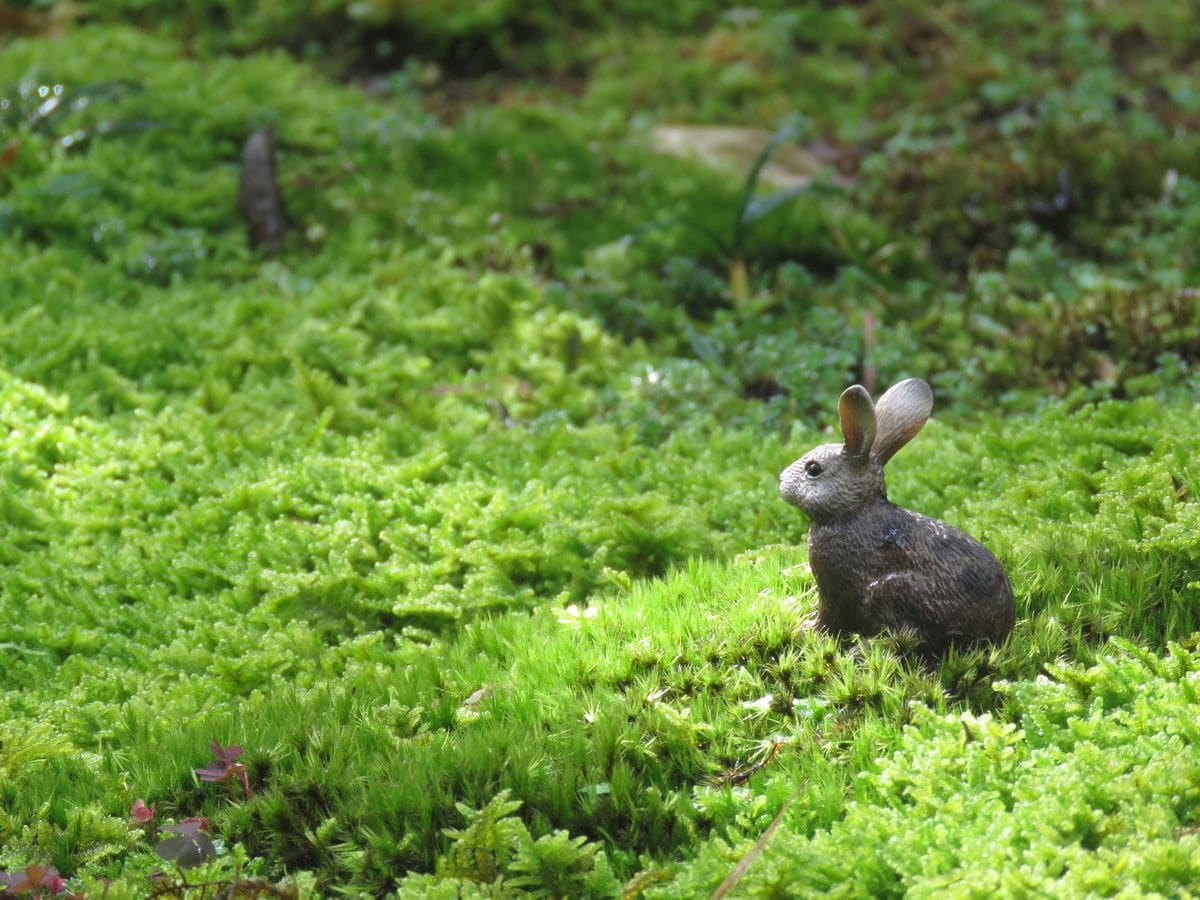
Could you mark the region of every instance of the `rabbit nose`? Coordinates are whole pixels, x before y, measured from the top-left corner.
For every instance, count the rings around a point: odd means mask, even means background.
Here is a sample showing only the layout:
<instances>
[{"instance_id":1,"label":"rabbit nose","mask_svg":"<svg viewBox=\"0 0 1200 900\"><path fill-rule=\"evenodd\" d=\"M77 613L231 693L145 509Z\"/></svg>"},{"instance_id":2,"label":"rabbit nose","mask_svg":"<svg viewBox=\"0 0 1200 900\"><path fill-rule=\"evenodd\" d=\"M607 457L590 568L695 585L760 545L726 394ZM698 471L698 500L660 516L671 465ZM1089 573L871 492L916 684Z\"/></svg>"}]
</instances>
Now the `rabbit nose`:
<instances>
[{"instance_id":1,"label":"rabbit nose","mask_svg":"<svg viewBox=\"0 0 1200 900\"><path fill-rule=\"evenodd\" d=\"M798 462L790 465L781 472L779 478L779 490L784 499L790 501L794 498L798 479L796 473Z\"/></svg>"}]
</instances>

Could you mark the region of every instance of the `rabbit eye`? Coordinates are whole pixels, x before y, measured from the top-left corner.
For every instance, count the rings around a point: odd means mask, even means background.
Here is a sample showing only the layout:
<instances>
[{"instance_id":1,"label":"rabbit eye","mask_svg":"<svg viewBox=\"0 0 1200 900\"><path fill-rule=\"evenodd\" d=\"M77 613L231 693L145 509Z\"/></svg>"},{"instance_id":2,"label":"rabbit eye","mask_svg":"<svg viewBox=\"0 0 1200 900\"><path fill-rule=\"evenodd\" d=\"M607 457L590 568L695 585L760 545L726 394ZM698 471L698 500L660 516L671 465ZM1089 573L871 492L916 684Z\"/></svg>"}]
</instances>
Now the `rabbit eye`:
<instances>
[{"instance_id":1,"label":"rabbit eye","mask_svg":"<svg viewBox=\"0 0 1200 900\"><path fill-rule=\"evenodd\" d=\"M823 469L819 463L815 461L810 461L806 463L805 468L806 473L811 477L817 477L822 473Z\"/></svg>"}]
</instances>

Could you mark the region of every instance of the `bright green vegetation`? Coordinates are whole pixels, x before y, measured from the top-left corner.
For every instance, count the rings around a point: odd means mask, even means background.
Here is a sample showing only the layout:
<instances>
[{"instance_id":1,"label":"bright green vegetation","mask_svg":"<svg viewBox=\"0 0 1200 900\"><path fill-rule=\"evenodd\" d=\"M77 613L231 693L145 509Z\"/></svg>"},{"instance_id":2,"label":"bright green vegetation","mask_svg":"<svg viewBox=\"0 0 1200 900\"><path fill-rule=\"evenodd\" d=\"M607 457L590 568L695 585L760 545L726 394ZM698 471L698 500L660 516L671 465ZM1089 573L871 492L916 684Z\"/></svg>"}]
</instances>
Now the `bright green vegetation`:
<instances>
[{"instance_id":1,"label":"bright green vegetation","mask_svg":"<svg viewBox=\"0 0 1200 900\"><path fill-rule=\"evenodd\" d=\"M525 4L321 4L315 20L283 4L197 3L154 37L115 22L164 22L155 2L38 9L14 17L62 35L8 41L0 62L0 350L0 871L50 863L91 894L139 898L162 861L128 813L143 798L164 823L208 815L223 852L188 880L289 879L305 893L422 896L702 896L712 892L791 798L782 825L737 888L750 897L835 889L849 895L1180 893L1200 878L1200 770L1195 766L1200 570L1195 360L1200 340L1200 102L1194 88L1200 32L1166 3L1102 8L973 3L894 14L875 4L724 15L708 4L590 6L565 17ZM870 366L884 385L907 374L929 377L939 400L934 422L888 469L892 498L978 534L1009 568L1018 594L1018 628L1005 646L924 663L891 638L841 642L797 629L815 603L801 515L777 498L776 473L831 425L837 393ZM750 275L743 291L729 280L741 175L653 154L647 126L672 119L773 125L798 110L858 180L781 205L738 244ZM275 124L292 236L274 259L250 252L234 201L240 142L261 123ZM213 741L243 746L254 795L196 779ZM416 48L436 65L375 75ZM1071 199L1053 207L1064 169Z\"/></svg>"},{"instance_id":2,"label":"bright green vegetation","mask_svg":"<svg viewBox=\"0 0 1200 900\"><path fill-rule=\"evenodd\" d=\"M1200 875L1200 771L1196 758L1199 656L1193 642L1190 650L1174 643L1165 659L1149 655L1122 641L1094 667L1048 666L1050 677L996 685L1011 703L1013 722L1002 722L987 714L938 714L918 705L898 749L882 758L858 781L857 795L833 827L812 833L796 827L799 817L771 843L742 886L747 896L772 896L830 890L853 896L1109 896L1132 891L1169 896L1188 893ZM686 874L655 895L696 896L731 866L727 848L707 849Z\"/></svg>"},{"instance_id":3,"label":"bright green vegetation","mask_svg":"<svg viewBox=\"0 0 1200 900\"><path fill-rule=\"evenodd\" d=\"M481 808L502 788L524 803L535 835L559 830L608 842L606 853L623 877L647 863L638 854L681 853L713 833L728 841L756 833L797 783L806 785L797 827L816 830L840 819L846 799L866 789L854 776L900 740L904 724L924 721L912 699L941 712L961 708L1018 712L988 686L995 676L1030 685L1042 665L1059 658L1094 660L1108 634L1136 637L1155 652L1194 629L1197 508L1176 487L1200 476L1183 447L1196 433L1181 409L1162 430L1144 425L1158 410L1150 402L1071 415L1059 409L976 436L931 425L924 461L897 459L895 497L957 521L975 520L1023 586L1018 634L1005 649L953 658L932 672L876 640L859 657L825 638L797 636L796 624L815 602L800 552L790 547L743 555L730 567L697 562L665 580L607 592L588 610L556 604L534 616L479 619L431 642L407 640L455 620L444 608L372 604L372 582L405 583L392 569L386 521L374 559L356 528L397 502L371 486L374 468L403 496L408 478L395 464L366 465L346 442L343 464L275 461L273 476L233 470L217 496L201 497L182 447L173 482L160 475L172 443L160 433L122 440L63 414L42 392L10 383L4 409L15 434L42 433L16 447L12 478L34 484L12 492L30 535L4 573L18 623L3 680L11 692L5 706L6 844L22 854L49 845L64 868L78 855L104 871L124 857L125 812L138 795L155 799L163 808L211 813L223 835L290 869L317 869L325 879L383 890L403 867L430 868L445 851L440 829L460 824L455 802ZM211 738L246 744L256 798L236 805L190 777ZM775 740L788 743L751 789L722 786L720 775L762 757ZM724 447L724 465L754 472L760 447ZM39 446L61 453L50 489L34 474ZM190 495L190 512L163 515L164 493ZM154 551L171 558L164 568L132 562ZM288 490L310 505L275 508ZM125 473L103 462L116 456L136 462ZM711 858L696 878L720 876ZM321 511L345 524L322 528ZM1049 459L1055 476L1037 483ZM98 512L82 520L83 498ZM140 584L120 575L136 566ZM548 561L570 552L551 546Z\"/></svg>"}]
</instances>

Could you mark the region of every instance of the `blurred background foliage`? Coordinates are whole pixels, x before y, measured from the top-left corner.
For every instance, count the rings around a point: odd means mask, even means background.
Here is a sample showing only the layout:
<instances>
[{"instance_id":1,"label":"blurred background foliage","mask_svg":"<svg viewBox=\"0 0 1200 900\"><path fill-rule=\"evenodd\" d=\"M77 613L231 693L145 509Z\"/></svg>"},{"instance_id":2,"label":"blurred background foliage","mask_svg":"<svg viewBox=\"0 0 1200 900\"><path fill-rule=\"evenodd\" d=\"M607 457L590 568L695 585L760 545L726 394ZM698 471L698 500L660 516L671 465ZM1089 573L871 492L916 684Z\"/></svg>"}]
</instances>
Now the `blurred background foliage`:
<instances>
[{"instance_id":1,"label":"blurred background foliage","mask_svg":"<svg viewBox=\"0 0 1200 900\"><path fill-rule=\"evenodd\" d=\"M143 187L103 179L77 158L97 137L132 137L156 148L159 186L193 177L197 190L224 190L207 172L180 169L189 158L233 162L237 142L253 124L275 123L281 132L288 201L307 233L340 234L338 216L361 235L368 219L398 242L427 243L440 222L453 217L458 250L487 231L550 281L554 301L597 317L620 339L644 339L663 355L695 360L750 395L809 414L802 396L855 376L920 370L941 377L944 396L971 406L1016 388L1126 396L1186 377L1197 353L1195 180L1200 171L1200 101L1196 28L1185 6L1167 4L1023 3L883 4L564 4L416 2L132 2L7 4L2 17L10 32L92 35L105 23L137 23L204 64L204 83L172 95L163 68L130 59L104 80L78 66L44 67L51 57L11 48L4 122L64 151L51 176L35 184L49 159L10 147L0 177L15 189L0 211L0 224L46 240L76 227L156 261L141 276L162 280L216 249L198 219L201 197L188 204L191 227L149 237L128 220L73 223L68 213ZM762 140L747 131L722 172L708 174L648 154L665 125L753 126L770 131L798 116L793 149L808 167L792 177L837 190L801 192L743 232L737 188ZM362 99L332 98L321 121L303 112L285 90L322 92L314 81L348 83ZM260 68L280 48L312 68ZM770 345L783 333L803 345L784 362ZM47 113L37 89L57 84L68 94ZM337 195L358 186L362 200L331 209Z\"/></svg>"}]
</instances>

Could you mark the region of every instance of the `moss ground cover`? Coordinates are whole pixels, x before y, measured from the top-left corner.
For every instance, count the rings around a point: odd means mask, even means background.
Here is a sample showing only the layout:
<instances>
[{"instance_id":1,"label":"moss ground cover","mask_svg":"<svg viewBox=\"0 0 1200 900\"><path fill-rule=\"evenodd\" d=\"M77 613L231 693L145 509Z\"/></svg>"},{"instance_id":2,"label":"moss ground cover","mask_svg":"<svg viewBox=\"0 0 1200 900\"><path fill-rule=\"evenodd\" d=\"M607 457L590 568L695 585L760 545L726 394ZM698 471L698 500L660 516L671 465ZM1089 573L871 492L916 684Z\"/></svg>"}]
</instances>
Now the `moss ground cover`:
<instances>
[{"instance_id":1,"label":"moss ground cover","mask_svg":"<svg viewBox=\"0 0 1200 900\"><path fill-rule=\"evenodd\" d=\"M0 75L0 871L52 863L74 889L136 898L163 865L150 834L193 815L209 817L219 855L185 877L199 885L246 877L322 895L700 896L715 889L790 798L784 824L737 890L756 896L833 888L851 894L1178 892L1197 879L1195 771L1185 761L1195 739L1197 540L1195 426L1197 166L1189 80L1195 27L1148 3L1135 23L1122 10L969 4L897 17L876 7L722 12L681 4L665 19L587 11L565 21L502 3L448 17L328 3L328 16L360 23L304 62L313 23L262 8L199 3L154 36L110 20L140 13L119 6L24 12L22 22L56 34L4 42ZM864 371L932 378L939 416L889 470L893 499L972 530L1006 562L1018 590L1019 628L1006 646L925 664L888 637L862 645L797 632L815 601L800 516L776 498L776 472L832 425L833 398ZM740 177L653 154L645 125L668 117L753 122L798 110L809 116L809 134L853 150L854 187L784 203L749 234L749 289L736 292L706 230L729 233ZM276 257L251 254L234 202L240 141L262 123L275 125L291 234ZM391 17L436 32L422 51L445 70L435 78L416 63L378 78ZM485 36L503 81L473 80L453 103L453 60ZM213 744L240 747L251 791L198 779ZM214 25L244 15L236 47ZM130 820L137 799L154 807L151 820ZM870 78L851 77L854 58L871 60Z\"/></svg>"},{"instance_id":2,"label":"moss ground cover","mask_svg":"<svg viewBox=\"0 0 1200 900\"><path fill-rule=\"evenodd\" d=\"M465 625L453 639L399 646L379 630L327 645L317 631L275 609L239 610L234 589L191 587L204 602L157 613L154 623L123 612L149 601L92 594L71 608L69 586L55 602L25 605L5 676L12 686L5 718L10 853L50 846L66 858L123 859L129 842L125 814L133 790L168 808L210 810L223 833L294 868L324 868L328 879L381 891L400 868L431 868L443 842L438 828L458 824L454 802L482 808L503 785L530 809L532 829L608 838L618 873L628 875L639 853L685 848L712 831L735 839L759 826L799 778L806 784L806 827L825 827L842 812L847 776L872 766L880 748L895 744L921 702L935 710L1011 708L987 686L999 675L1027 683L1049 660L1108 658L1099 637L1124 633L1156 647L1193 631L1194 505L1179 500L1174 482L1196 477L1185 455L1139 446L1135 423L1149 412L1113 405L1080 417L1056 412L984 440L1016 447L1051 448L1074 489L1060 491L1040 534L1028 534L1014 514L1029 486L998 487L1010 477L998 463L981 477L958 435L940 428L931 436L938 471L962 480L962 498L940 514L993 523L987 536L1025 586L1019 633L1005 650L947 661L937 672L924 671L881 641L859 659L825 638L798 638L795 622L813 605L812 585L795 548L747 554L729 568L698 563L662 582L610 594L587 611L570 606ZM257 797L235 805L194 783L188 770L211 735L247 744ZM758 777L754 791L723 785L720 777L763 755L774 742L785 742L784 756ZM894 475L898 497L921 505L920 467L911 461ZM9 395L45 417L47 397L26 388ZM10 579L49 577L21 562L5 569ZM1043 439L1068 421L1076 443ZM1155 434L1156 446L1176 445L1185 436ZM275 543L267 529L256 544L262 554ZM1142 485L1143 497L1129 505L1129 483Z\"/></svg>"}]
</instances>

